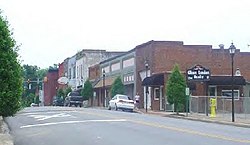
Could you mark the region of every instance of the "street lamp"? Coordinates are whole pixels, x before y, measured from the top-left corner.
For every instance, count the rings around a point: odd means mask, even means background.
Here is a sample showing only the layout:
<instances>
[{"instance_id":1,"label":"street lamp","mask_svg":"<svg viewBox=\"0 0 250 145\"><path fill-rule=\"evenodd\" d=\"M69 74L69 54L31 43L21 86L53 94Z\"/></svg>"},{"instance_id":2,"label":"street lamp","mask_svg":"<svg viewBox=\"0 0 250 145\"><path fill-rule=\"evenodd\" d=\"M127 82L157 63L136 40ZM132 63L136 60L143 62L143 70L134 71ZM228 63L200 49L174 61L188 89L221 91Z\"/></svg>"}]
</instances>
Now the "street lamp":
<instances>
[{"instance_id":1,"label":"street lamp","mask_svg":"<svg viewBox=\"0 0 250 145\"><path fill-rule=\"evenodd\" d=\"M103 74L103 90L102 88L103 92L103 107L105 107L105 71L104 68L102 72Z\"/></svg>"},{"instance_id":2,"label":"street lamp","mask_svg":"<svg viewBox=\"0 0 250 145\"><path fill-rule=\"evenodd\" d=\"M146 84L146 113L147 111L147 110L148 106L147 108L148 102L148 86ZM146 77L144 78L147 78L148 74L147 75L149 65L147 61L147 59L144 63L145 65L146 73Z\"/></svg>"},{"instance_id":3,"label":"street lamp","mask_svg":"<svg viewBox=\"0 0 250 145\"><path fill-rule=\"evenodd\" d=\"M231 79L231 83L232 95L232 122L236 121L235 120L234 113L234 68L233 70L234 66L234 57L236 49L236 48L233 44L232 42L231 45L229 48L229 52L231 56L232 71L231 74L232 72L231 76L232 75Z\"/></svg>"}]
</instances>

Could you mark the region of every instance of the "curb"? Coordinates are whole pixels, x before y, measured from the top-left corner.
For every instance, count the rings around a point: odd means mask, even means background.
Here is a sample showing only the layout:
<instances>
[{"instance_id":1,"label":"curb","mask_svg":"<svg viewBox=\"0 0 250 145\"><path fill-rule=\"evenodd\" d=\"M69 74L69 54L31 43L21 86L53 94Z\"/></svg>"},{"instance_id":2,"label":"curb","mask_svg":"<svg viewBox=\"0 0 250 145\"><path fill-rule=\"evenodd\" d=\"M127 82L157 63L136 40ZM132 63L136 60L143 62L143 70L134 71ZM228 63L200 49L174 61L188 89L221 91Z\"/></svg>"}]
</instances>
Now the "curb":
<instances>
[{"instance_id":1,"label":"curb","mask_svg":"<svg viewBox=\"0 0 250 145\"><path fill-rule=\"evenodd\" d=\"M8 126L4 121L2 116L0 116L0 145L14 145L12 136L9 134L9 130Z\"/></svg>"},{"instance_id":2,"label":"curb","mask_svg":"<svg viewBox=\"0 0 250 145\"><path fill-rule=\"evenodd\" d=\"M170 114L168 115L155 112L150 112L150 111L146 113L142 111L138 110L134 110L134 112L139 114L154 115L164 117L166 117L178 119L184 119L188 120L197 121L209 123L213 123L225 125L235 126L237 127L250 128L250 124L240 123L236 123L224 121L213 120L203 119L198 118L194 118L183 116L170 115ZM101 108L101 107L98 109L103 109L105 108Z\"/></svg>"},{"instance_id":3,"label":"curb","mask_svg":"<svg viewBox=\"0 0 250 145\"><path fill-rule=\"evenodd\" d=\"M240 123L227 122L225 121L211 120L203 119L195 118L180 116L168 115L164 115L164 117L174 118L179 119L184 119L188 120L197 121L209 123L215 123L219 124L228 125L239 127L250 128L250 124Z\"/></svg>"}]
</instances>

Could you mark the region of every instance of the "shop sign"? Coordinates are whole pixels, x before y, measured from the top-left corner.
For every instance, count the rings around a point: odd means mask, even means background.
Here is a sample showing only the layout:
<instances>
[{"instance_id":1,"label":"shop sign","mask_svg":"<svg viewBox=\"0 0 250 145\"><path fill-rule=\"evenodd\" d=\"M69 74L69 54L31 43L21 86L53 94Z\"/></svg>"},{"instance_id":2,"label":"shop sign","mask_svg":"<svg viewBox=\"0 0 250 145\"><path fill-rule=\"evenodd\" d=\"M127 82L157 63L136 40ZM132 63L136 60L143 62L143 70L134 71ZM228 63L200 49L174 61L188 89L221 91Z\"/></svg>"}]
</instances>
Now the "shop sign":
<instances>
[{"instance_id":1,"label":"shop sign","mask_svg":"<svg viewBox=\"0 0 250 145\"><path fill-rule=\"evenodd\" d=\"M209 81L210 79L210 70L205 68L204 67L200 65L197 65L192 68L187 70L186 75L187 73L187 80L190 81Z\"/></svg>"}]
</instances>

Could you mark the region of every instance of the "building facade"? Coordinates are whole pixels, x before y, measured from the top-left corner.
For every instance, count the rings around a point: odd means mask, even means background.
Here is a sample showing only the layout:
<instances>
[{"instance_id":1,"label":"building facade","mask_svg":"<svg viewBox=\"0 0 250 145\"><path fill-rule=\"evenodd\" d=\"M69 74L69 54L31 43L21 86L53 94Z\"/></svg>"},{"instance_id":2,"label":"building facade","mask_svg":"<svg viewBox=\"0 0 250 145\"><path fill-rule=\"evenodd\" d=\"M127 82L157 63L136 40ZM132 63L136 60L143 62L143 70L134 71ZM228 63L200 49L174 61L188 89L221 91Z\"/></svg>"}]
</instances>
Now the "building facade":
<instances>
[{"instance_id":1,"label":"building facade","mask_svg":"<svg viewBox=\"0 0 250 145\"><path fill-rule=\"evenodd\" d=\"M75 85L76 84L75 88L82 88L85 82L89 77L89 67L99 63L100 62L107 59L124 53L125 52L108 52L105 50L97 50L83 49L83 50L77 53L76 56L76 71L75 69L76 74L75 75L76 81Z\"/></svg>"},{"instance_id":2,"label":"building facade","mask_svg":"<svg viewBox=\"0 0 250 145\"><path fill-rule=\"evenodd\" d=\"M198 65L202 66L210 70L211 77L209 81L205 83L203 82L188 82L192 95L202 96L213 95L219 96L220 95L230 94L231 59L228 48L226 49L220 45L221 47L214 50L211 45L185 45L180 41L149 41L149 42L139 45L125 54L106 60L93 68L89 71L92 80L99 80L94 87L96 91L97 104L105 106L105 98L109 97L109 89L115 77L119 76L123 78L123 82L127 87L126 94L133 97L137 91L140 96L140 107L143 108L148 107L148 109L157 110L166 110L166 106L167 102L166 97L166 84L170 74L175 64L179 65L182 74L186 77L186 70ZM245 91L249 88L244 87L250 79L250 56L250 52L241 52L237 48L235 56L235 72L237 68L240 72L240 76L237 77L235 86L235 90L237 90L237 97L250 96L249 91ZM103 77L102 70L105 70L105 93L102 95ZM146 96L146 86L148 89L148 93ZM126 68L125 65L132 65ZM99 66L99 73L96 72ZM220 81L221 79L228 81ZM147 104L146 103L146 97L147 95ZM146 68L145 61L147 65Z\"/></svg>"},{"instance_id":3,"label":"building facade","mask_svg":"<svg viewBox=\"0 0 250 145\"><path fill-rule=\"evenodd\" d=\"M46 77L46 81L44 83L44 105L47 106L52 105L53 101L53 97L56 96L58 87L58 81L57 83L58 77L58 69L49 69L47 74Z\"/></svg>"},{"instance_id":4,"label":"building facade","mask_svg":"<svg viewBox=\"0 0 250 145\"><path fill-rule=\"evenodd\" d=\"M68 86L72 88L72 90L75 90L76 88L76 77L75 79L76 75L76 55L73 56L69 58L68 59L68 67L64 69L68 69L67 70Z\"/></svg>"},{"instance_id":5,"label":"building facade","mask_svg":"<svg viewBox=\"0 0 250 145\"><path fill-rule=\"evenodd\" d=\"M90 72L91 76L91 80L93 80L97 79L97 83L94 85L95 93L97 97L98 103L96 103L103 106L107 106L108 102L113 96L111 96L111 87L113 83L117 77L121 77L122 81L125 86L125 94L129 96L132 100L136 91L134 83L135 79L135 53L136 52L132 51L121 55L108 59L104 61L100 62L99 66L96 65L96 66L89 69L93 72ZM99 74L99 76L98 76L94 74Z\"/></svg>"}]
</instances>

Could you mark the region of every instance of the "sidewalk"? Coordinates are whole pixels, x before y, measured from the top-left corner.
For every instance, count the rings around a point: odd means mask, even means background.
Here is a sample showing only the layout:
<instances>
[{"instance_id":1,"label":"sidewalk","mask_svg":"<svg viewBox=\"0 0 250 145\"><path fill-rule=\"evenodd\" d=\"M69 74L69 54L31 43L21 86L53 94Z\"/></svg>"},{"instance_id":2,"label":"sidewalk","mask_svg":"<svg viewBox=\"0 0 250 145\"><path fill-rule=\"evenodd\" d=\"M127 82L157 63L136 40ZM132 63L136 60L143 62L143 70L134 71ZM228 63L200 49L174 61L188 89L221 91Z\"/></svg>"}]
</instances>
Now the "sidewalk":
<instances>
[{"instance_id":1,"label":"sidewalk","mask_svg":"<svg viewBox=\"0 0 250 145\"><path fill-rule=\"evenodd\" d=\"M145 109L138 109L140 110L135 110L135 112L143 114L148 114L156 115L164 117L168 117L172 118L183 119L197 121L212 123L222 124L226 125L230 125L240 127L250 128L250 118L248 118L244 119L235 117L235 122L231 122L231 116L227 116L227 117L219 115L216 116L218 117L212 118L211 117L204 115L206 114L195 114L197 113L191 114L189 113L187 117L186 114L187 113L179 113L179 115L175 114L174 112L156 111L148 110L147 113L145 111Z\"/></svg>"},{"instance_id":2,"label":"sidewalk","mask_svg":"<svg viewBox=\"0 0 250 145\"><path fill-rule=\"evenodd\" d=\"M9 133L9 130L7 125L3 120L2 116L0 116L0 145L14 145L12 138Z\"/></svg>"}]
</instances>

